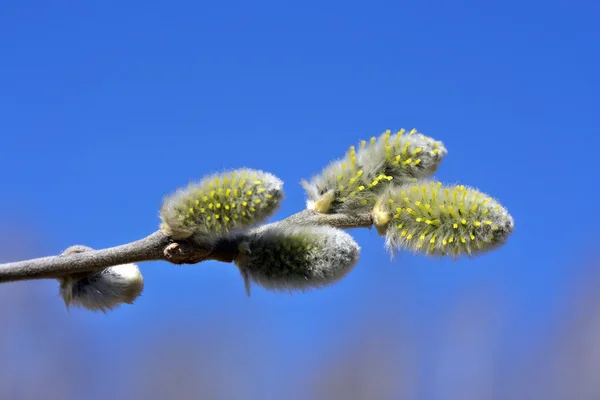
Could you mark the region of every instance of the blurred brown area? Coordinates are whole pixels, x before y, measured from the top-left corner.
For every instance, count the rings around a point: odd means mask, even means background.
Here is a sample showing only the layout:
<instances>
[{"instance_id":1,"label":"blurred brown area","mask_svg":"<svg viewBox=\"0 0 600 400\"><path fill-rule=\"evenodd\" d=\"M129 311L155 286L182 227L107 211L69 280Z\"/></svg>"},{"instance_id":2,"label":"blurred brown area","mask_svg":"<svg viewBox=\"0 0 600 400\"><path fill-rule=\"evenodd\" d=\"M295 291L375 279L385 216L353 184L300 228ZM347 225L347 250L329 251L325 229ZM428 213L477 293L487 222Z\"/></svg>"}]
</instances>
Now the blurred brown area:
<instances>
[{"instance_id":1,"label":"blurred brown area","mask_svg":"<svg viewBox=\"0 0 600 400\"><path fill-rule=\"evenodd\" d=\"M491 297L482 290L465 293L438 322L437 328L426 337L416 338L407 325L397 322L409 317L392 305L371 305L353 319L347 335L328 338L330 350L303 361L294 360L284 344L273 345L269 338L226 315L201 323L191 321L189 316L177 316L167 324L155 324L146 332L125 333L119 342L119 332L96 331L94 321L83 322L66 312L57 294L57 283L47 281L7 284L0 286L0 399L329 399L459 399L463 400L512 399L600 399L600 294L596 288L600 285L597 261L578 269L581 279L575 279L569 291L569 299L556 313L552 330L535 340L536 346L523 347L516 358L505 359L511 332L506 329L502 299ZM32 256L33 250L16 244L29 242L16 239L14 245L4 240L0 249L4 261ZM422 351L424 346L433 350L427 358Z\"/></svg>"}]
</instances>

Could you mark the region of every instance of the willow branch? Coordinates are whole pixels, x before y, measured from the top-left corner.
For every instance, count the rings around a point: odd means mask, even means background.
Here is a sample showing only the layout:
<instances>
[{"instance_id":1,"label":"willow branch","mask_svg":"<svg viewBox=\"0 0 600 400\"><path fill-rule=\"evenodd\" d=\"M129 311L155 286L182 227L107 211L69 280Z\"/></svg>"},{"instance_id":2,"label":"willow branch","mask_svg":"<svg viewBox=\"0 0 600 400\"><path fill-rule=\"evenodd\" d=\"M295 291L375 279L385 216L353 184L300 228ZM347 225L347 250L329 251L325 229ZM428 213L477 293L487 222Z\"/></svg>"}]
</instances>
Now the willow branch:
<instances>
[{"instance_id":1,"label":"willow branch","mask_svg":"<svg viewBox=\"0 0 600 400\"><path fill-rule=\"evenodd\" d=\"M215 260L223 262L231 262L236 258L238 243L244 236L222 238L215 242L175 241L164 235L160 230L142 239L126 244L110 248L66 255L51 256L4 264L0 264L0 282L41 279L53 279L61 276L100 270L112 266L130 263L162 260L175 264L194 264L209 260ZM320 214L312 210L304 210L285 219L263 226L266 227L283 224L288 224L300 226L313 225L326 225L343 229L372 227L372 219L370 213L354 214Z\"/></svg>"}]
</instances>

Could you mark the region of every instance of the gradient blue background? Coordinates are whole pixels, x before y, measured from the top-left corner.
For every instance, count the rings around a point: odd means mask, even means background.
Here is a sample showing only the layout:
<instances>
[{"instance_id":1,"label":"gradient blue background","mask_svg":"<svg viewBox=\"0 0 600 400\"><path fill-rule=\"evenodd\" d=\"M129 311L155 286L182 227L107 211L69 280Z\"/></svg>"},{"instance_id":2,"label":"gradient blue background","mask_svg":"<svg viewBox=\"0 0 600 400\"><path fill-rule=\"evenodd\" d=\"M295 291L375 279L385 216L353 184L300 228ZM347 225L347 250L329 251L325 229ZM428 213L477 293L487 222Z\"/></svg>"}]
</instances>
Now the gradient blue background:
<instances>
[{"instance_id":1,"label":"gradient blue background","mask_svg":"<svg viewBox=\"0 0 600 400\"><path fill-rule=\"evenodd\" d=\"M53 393L60 398L130 398L203 393L209 398L336 398L451 399L526 398L545 387L547 399L559 392L550 384L569 386L565 374L543 371L556 364L575 371L577 364L550 353L558 339L566 350L582 340L562 335L580 310L600 314L600 299L576 302L595 275L598 264L597 160L600 92L600 4L592 1L322 2L5 1L0 6L0 226L4 261L58 253L74 243L103 248L142 238L156 229L162 196L208 173L243 166L267 170L284 179L287 197L276 220L303 209L305 198L298 181L312 176L349 146L388 129L414 128L445 143L449 153L435 177L445 182L471 185L498 198L514 216L516 229L506 246L486 256L452 262L402 254L391 262L375 230L352 231L363 248L361 262L342 282L325 290L289 296L256 289L246 299L241 279L232 265L214 263L177 267L161 262L142 264L146 287L139 301L104 316L74 309L67 313L57 294L57 282L16 283L1 287L0 392L27 398ZM568 398L583 398L600 390L593 373L586 382L593 388ZM584 345L582 354L593 353L600 341ZM583 388L583 372L571 379ZM59 389L46 391L44 381L52 382Z\"/></svg>"}]
</instances>

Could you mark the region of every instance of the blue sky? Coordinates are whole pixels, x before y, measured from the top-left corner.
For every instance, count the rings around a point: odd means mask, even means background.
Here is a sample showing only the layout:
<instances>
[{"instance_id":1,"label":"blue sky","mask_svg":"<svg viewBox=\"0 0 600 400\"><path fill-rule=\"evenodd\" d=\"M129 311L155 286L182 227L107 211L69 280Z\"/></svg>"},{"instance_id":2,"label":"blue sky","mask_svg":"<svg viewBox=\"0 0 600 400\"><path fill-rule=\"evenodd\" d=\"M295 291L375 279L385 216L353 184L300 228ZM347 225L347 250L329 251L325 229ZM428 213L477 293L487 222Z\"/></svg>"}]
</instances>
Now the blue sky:
<instances>
[{"instance_id":1,"label":"blue sky","mask_svg":"<svg viewBox=\"0 0 600 400\"><path fill-rule=\"evenodd\" d=\"M174 320L206 323L224 314L250 319L247 325L267 335L286 356L301 360L313 357L310 343L330 347L328 339L347 328L358 314L376 312L383 303L387 319L407 325L425 359L448 310L470 293L499 304L506 328L501 340L515 353L528 343L526 334L546 329L566 302L567 283L580 272L572 266L595 252L599 214L595 212L600 91L597 18L600 5L591 1L332 2L158 2L14 1L0 5L0 183L0 221L7 227L35 232L36 256L55 254L76 243L102 248L141 238L156 229L162 196L208 173L236 167L262 168L284 179L287 198L275 219L300 211L306 201L298 181L313 175L349 146L389 129L414 128L445 143L449 153L435 177L445 182L471 185L499 199L515 218L515 232L506 246L481 258L451 262L403 254L391 262L374 230L353 232L363 249L362 261L345 280L326 290L291 296L256 290L250 299L245 298L241 280L233 266L215 263L178 267L162 263L142 264L147 288L138 303L105 316L71 310L67 319L115 340L119 331L126 340ZM63 314L53 281L37 285ZM108 338L106 351L116 344Z\"/></svg>"}]
</instances>

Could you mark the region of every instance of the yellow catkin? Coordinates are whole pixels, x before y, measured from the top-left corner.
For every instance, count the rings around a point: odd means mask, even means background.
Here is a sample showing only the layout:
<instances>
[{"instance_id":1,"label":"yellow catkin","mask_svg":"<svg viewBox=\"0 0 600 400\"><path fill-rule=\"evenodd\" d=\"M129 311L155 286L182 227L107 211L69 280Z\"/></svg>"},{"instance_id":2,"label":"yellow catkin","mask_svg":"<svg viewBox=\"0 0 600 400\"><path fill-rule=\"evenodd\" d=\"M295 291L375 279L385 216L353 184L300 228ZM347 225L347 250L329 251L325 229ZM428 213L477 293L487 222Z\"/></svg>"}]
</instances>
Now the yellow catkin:
<instances>
[{"instance_id":1,"label":"yellow catkin","mask_svg":"<svg viewBox=\"0 0 600 400\"><path fill-rule=\"evenodd\" d=\"M515 227L513 219L504 207L494 200L475 189L462 186L445 186L437 182L426 181L397 188L388 188L377 201L378 218L375 222L378 230L385 232L387 246L392 251L403 249L430 255L446 255L456 257L481 253L494 249L505 243ZM391 205L398 202L411 205L402 213ZM385 221L394 218L395 224L378 224L378 221ZM410 240L408 232L419 238L417 242Z\"/></svg>"},{"instance_id":2,"label":"yellow catkin","mask_svg":"<svg viewBox=\"0 0 600 400\"><path fill-rule=\"evenodd\" d=\"M442 143L426 136L413 129L408 132L403 128L393 135L391 130L386 130L378 137L373 137L368 141L362 140L357 147L351 146L343 159L333 162L310 181L301 181L309 197L308 207L321 213L353 212L370 207L375 203L379 194L391 183L398 186L428 177L435 172L447 152Z\"/></svg>"},{"instance_id":3,"label":"yellow catkin","mask_svg":"<svg viewBox=\"0 0 600 400\"><path fill-rule=\"evenodd\" d=\"M283 198L283 182L271 174L259 170L241 169L210 176L197 183L193 183L184 188L178 190L164 199L160 212L161 222L161 230L167 235L175 239L184 239L193 235L210 236L219 236L234 229L239 230L251 227L265 220L278 208L280 202ZM244 213L242 209L250 209L252 214Z\"/></svg>"}]
</instances>

